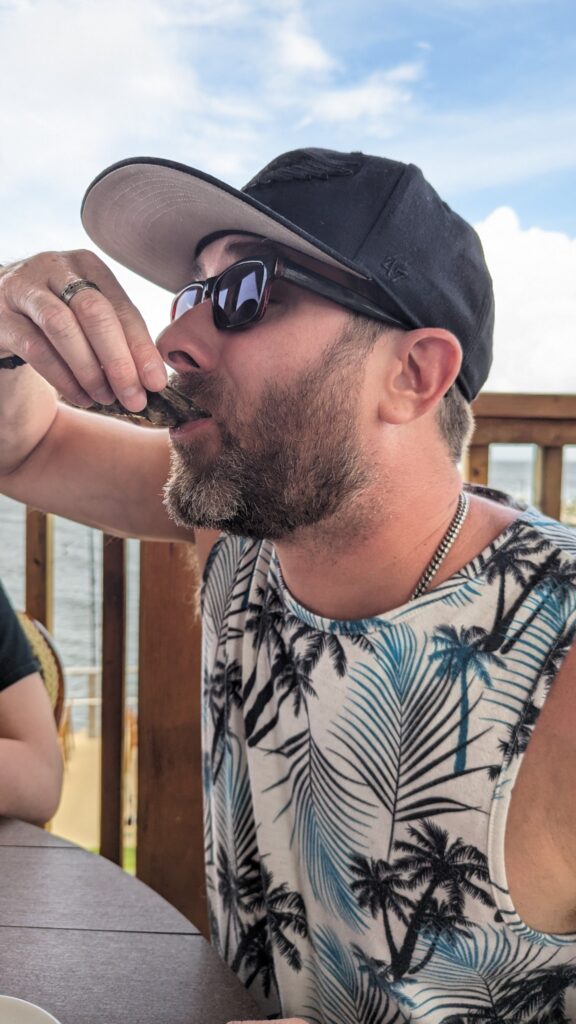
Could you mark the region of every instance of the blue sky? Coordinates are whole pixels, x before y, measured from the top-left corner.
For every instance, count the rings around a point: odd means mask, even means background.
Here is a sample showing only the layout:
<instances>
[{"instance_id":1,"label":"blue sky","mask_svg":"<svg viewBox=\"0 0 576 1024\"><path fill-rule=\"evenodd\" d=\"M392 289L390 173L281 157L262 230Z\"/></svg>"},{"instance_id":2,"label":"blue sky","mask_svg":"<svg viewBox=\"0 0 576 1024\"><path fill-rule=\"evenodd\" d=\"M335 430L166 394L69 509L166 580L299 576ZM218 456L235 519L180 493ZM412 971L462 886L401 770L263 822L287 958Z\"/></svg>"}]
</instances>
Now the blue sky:
<instances>
[{"instance_id":1,"label":"blue sky","mask_svg":"<svg viewBox=\"0 0 576 1024\"><path fill-rule=\"evenodd\" d=\"M138 154L170 157L212 172L239 186L278 152L304 145L363 150L418 163L443 196L480 230L495 281L498 315L492 389L576 391L576 361L573 357L576 303L576 3L567 0L242 0L0 0L0 206L2 225L0 262L40 249L86 245L77 212L88 181L113 161ZM168 299L163 293L119 271L155 332L163 325Z\"/></svg>"}]
</instances>

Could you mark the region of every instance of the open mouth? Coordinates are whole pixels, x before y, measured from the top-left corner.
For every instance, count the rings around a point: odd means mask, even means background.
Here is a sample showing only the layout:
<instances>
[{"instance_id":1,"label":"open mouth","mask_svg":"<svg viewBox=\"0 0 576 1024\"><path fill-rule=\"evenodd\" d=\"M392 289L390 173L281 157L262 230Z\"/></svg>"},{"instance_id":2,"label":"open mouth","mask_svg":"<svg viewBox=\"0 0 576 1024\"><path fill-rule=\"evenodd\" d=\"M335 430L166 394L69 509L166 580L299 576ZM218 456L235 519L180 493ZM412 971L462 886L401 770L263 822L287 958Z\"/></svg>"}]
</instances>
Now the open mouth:
<instances>
[{"instance_id":1,"label":"open mouth","mask_svg":"<svg viewBox=\"0 0 576 1024\"><path fill-rule=\"evenodd\" d=\"M136 422L146 422L156 427L164 428L181 426L185 423L196 420L210 418L211 414L202 409L191 399L182 394L169 383L161 392L146 392L148 401L144 409L137 413L129 411L118 401L105 405L96 403L92 406L92 410L105 415L127 417Z\"/></svg>"}]
</instances>

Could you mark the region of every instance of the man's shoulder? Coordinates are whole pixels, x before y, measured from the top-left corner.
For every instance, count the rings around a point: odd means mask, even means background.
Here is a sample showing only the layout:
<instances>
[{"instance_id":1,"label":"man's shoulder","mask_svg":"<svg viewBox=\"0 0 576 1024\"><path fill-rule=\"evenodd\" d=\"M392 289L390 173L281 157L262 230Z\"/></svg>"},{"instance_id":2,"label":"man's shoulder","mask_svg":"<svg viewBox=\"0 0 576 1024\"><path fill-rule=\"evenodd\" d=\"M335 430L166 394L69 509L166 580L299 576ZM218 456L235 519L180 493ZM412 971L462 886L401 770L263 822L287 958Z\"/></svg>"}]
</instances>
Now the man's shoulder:
<instances>
[{"instance_id":1,"label":"man's shoulder","mask_svg":"<svg viewBox=\"0 0 576 1024\"><path fill-rule=\"evenodd\" d=\"M521 520L526 529L534 531L553 548L557 549L559 553L569 559L576 560L576 531L573 526L559 521L546 515L534 506L528 506L522 515Z\"/></svg>"},{"instance_id":2,"label":"man's shoulder","mask_svg":"<svg viewBox=\"0 0 576 1024\"><path fill-rule=\"evenodd\" d=\"M494 488L478 485L467 485L465 490L498 505L517 510L520 514L516 520L516 529L539 534L542 543L547 543L569 557L576 558L576 529L572 525L562 522L547 515L535 506L529 503Z\"/></svg>"}]
</instances>

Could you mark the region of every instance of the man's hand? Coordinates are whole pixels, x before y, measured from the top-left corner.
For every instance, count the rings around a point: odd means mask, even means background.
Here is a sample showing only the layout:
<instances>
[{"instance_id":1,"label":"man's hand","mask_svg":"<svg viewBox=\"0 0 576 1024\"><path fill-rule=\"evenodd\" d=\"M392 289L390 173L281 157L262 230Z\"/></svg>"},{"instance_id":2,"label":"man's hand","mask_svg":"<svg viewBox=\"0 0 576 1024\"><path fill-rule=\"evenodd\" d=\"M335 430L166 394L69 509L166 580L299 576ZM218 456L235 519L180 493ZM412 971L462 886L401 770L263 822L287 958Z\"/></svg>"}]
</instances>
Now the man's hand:
<instances>
[{"instance_id":1,"label":"man's hand","mask_svg":"<svg viewBox=\"0 0 576 1024\"><path fill-rule=\"evenodd\" d=\"M146 403L144 388L155 391L165 386L167 379L165 367L140 314L106 265L92 252L81 250L63 253L45 252L0 270L0 356L18 355L28 363L67 400L79 406L111 402L116 398L131 411L140 411ZM60 297L63 290L76 279L86 279L95 283L100 290L86 288L77 292L67 305Z\"/></svg>"}]
</instances>

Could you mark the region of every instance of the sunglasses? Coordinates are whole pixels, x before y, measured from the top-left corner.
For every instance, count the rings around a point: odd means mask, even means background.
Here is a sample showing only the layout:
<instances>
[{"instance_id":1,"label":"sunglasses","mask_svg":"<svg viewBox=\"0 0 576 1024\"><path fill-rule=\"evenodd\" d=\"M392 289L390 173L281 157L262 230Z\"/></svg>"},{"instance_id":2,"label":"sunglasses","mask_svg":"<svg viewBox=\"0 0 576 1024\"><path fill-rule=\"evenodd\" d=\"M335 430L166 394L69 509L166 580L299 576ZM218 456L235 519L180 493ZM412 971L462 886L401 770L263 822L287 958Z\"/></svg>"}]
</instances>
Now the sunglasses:
<instances>
[{"instance_id":1,"label":"sunglasses","mask_svg":"<svg viewBox=\"0 0 576 1024\"><path fill-rule=\"evenodd\" d=\"M394 318L354 288L336 282L285 258L273 255L240 260L216 276L186 285L174 298L171 308L171 321L175 320L208 299L212 302L213 321L216 328L222 330L242 330L261 320L266 311L273 282L281 279L315 293L349 309L393 326L409 329L412 325ZM349 276L350 282L356 284L356 280Z\"/></svg>"}]
</instances>

